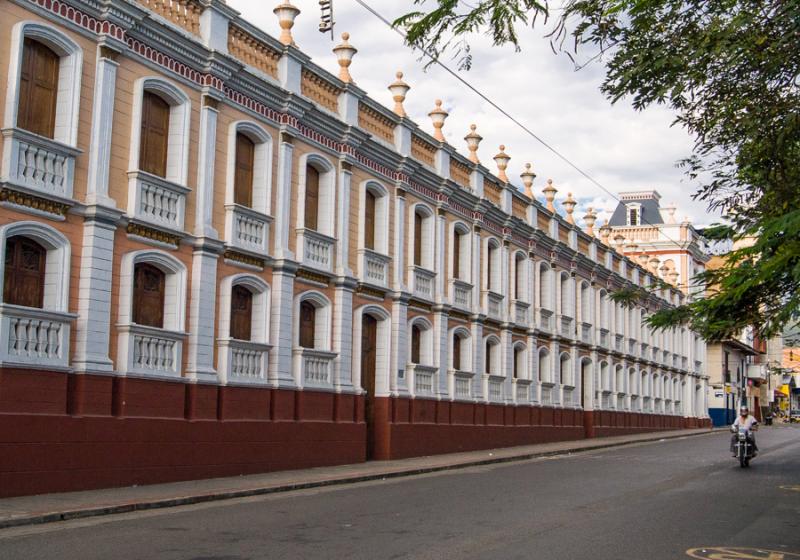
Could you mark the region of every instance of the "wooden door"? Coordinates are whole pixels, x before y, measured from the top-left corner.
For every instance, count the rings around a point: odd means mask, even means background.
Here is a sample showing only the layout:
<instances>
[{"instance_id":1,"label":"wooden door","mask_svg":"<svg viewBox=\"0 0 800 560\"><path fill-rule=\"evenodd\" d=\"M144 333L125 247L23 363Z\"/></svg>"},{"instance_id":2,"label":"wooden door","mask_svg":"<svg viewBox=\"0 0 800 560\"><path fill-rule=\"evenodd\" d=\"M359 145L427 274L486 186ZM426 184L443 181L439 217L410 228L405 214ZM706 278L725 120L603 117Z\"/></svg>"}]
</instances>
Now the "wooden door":
<instances>
[{"instance_id":1,"label":"wooden door","mask_svg":"<svg viewBox=\"0 0 800 560\"><path fill-rule=\"evenodd\" d=\"M237 285L232 288L230 327L230 335L232 339L251 341L252 313L252 306L253 294L245 287Z\"/></svg>"},{"instance_id":2,"label":"wooden door","mask_svg":"<svg viewBox=\"0 0 800 560\"><path fill-rule=\"evenodd\" d=\"M146 91L143 95L139 163L139 168L143 171L162 177L166 177L170 110L169 104L156 94Z\"/></svg>"},{"instance_id":3,"label":"wooden door","mask_svg":"<svg viewBox=\"0 0 800 560\"><path fill-rule=\"evenodd\" d=\"M145 263L140 263L135 266L134 279L133 318L134 323L141 325L163 328L165 292L165 273L153 265Z\"/></svg>"},{"instance_id":4,"label":"wooden door","mask_svg":"<svg viewBox=\"0 0 800 560\"><path fill-rule=\"evenodd\" d=\"M361 353L361 380L362 388L366 391L365 402L365 419L367 426L367 459L373 458L375 443L374 414L376 359L377 320L371 316L364 314L362 320Z\"/></svg>"},{"instance_id":5,"label":"wooden door","mask_svg":"<svg viewBox=\"0 0 800 560\"><path fill-rule=\"evenodd\" d=\"M6 243L3 301L10 304L30 307L43 308L45 276L46 249L35 241L21 236L16 236L8 239Z\"/></svg>"},{"instance_id":6,"label":"wooden door","mask_svg":"<svg viewBox=\"0 0 800 560\"><path fill-rule=\"evenodd\" d=\"M372 192L367 191L365 197L365 214L364 218L365 236L365 240L364 244L366 249L375 250L375 223L376 197Z\"/></svg>"},{"instance_id":7,"label":"wooden door","mask_svg":"<svg viewBox=\"0 0 800 560\"><path fill-rule=\"evenodd\" d=\"M318 227L319 197L320 178L319 171L309 164L306 169L306 185L305 196L304 219L304 227L308 229L316 231Z\"/></svg>"},{"instance_id":8,"label":"wooden door","mask_svg":"<svg viewBox=\"0 0 800 560\"><path fill-rule=\"evenodd\" d=\"M234 179L234 203L248 207L252 207L252 196L254 173L255 149L255 145L253 141L245 135L237 132L236 137L235 170Z\"/></svg>"},{"instance_id":9,"label":"wooden door","mask_svg":"<svg viewBox=\"0 0 800 560\"><path fill-rule=\"evenodd\" d=\"M417 266L422 266L422 241L423 219L421 215L415 212L414 219L414 241L413 264Z\"/></svg>"},{"instance_id":10,"label":"wooden door","mask_svg":"<svg viewBox=\"0 0 800 560\"><path fill-rule=\"evenodd\" d=\"M23 45L23 57L20 75L19 102L17 120L17 127L52 139L54 135L56 112L59 69L59 57L51 49L36 41L26 38Z\"/></svg>"},{"instance_id":11,"label":"wooden door","mask_svg":"<svg viewBox=\"0 0 800 560\"><path fill-rule=\"evenodd\" d=\"M313 349L315 345L315 317L316 309L313 304L308 301L303 301L300 305L299 332L299 346L306 348Z\"/></svg>"}]
</instances>

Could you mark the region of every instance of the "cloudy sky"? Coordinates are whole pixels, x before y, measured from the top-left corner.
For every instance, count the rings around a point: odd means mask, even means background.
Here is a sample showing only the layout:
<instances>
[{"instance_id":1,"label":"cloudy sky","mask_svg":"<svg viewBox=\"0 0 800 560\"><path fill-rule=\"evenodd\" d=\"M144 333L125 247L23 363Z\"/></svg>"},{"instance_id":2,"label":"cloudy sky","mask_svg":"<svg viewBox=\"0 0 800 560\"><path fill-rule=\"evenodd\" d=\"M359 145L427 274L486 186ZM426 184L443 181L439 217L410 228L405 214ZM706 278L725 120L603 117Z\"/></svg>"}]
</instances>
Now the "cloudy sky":
<instances>
[{"instance_id":1,"label":"cloudy sky","mask_svg":"<svg viewBox=\"0 0 800 560\"><path fill-rule=\"evenodd\" d=\"M697 225L711 222L703 204L690 200L694 189L674 163L691 152L691 140L682 129L670 126L673 116L668 110L658 107L635 113L624 99L612 107L598 90L604 74L602 62L589 63L579 71L565 54L554 55L542 30L522 29L522 51L518 53L511 47L492 47L490 40L478 35L472 41L473 67L463 77L614 194L628 190L657 189L662 196L662 205L673 202L678 205L677 217L689 216ZM292 0L302 11L293 30L297 45L323 67L336 74L339 68L331 49L340 42L341 32L350 32L350 42L359 49L350 70L356 84L387 107L394 106L387 88L398 69L412 88L405 103L406 112L425 130L433 132L428 113L440 97L450 114L443 131L449 143L466 155L464 136L473 122L484 139L479 152L482 163L494 171L493 157L502 143L511 157L508 174L514 184L521 185L518 175L529 161L538 175L533 187L539 198L546 179L551 177L559 190L557 201L571 191L580 202L575 214L582 217L587 207L593 206L604 220L618 203L615 199L575 171L445 71L435 65L426 71L419 55L404 45L401 37L353 0L335 0L336 41L318 31L319 0ZM241 12L243 17L276 37L280 32L271 4L262 0L228 0L228 4ZM412 0L371 0L371 6L390 20L414 8ZM578 64L587 60L593 53L579 53Z\"/></svg>"}]
</instances>

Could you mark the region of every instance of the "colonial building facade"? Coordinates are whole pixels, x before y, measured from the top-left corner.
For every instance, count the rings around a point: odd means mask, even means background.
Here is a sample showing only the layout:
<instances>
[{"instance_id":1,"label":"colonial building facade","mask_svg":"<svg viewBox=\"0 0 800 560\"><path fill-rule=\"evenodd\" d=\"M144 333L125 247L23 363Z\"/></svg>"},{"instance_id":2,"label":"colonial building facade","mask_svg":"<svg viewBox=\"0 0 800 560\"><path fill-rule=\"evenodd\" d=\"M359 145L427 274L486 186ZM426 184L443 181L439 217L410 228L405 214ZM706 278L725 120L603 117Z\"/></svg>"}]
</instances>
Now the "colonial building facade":
<instances>
[{"instance_id":1,"label":"colonial building facade","mask_svg":"<svg viewBox=\"0 0 800 560\"><path fill-rule=\"evenodd\" d=\"M506 175L509 158L501 148L494 174L477 160L480 137L474 129L467 135L468 158L457 153L440 134L447 114L439 102L431 113L434 135L405 116L402 74L390 86L396 105L391 111L365 95L352 81L349 68L355 51L347 39L337 47L338 77L315 65L295 44L290 33L299 10L287 2L275 8L283 32L278 40L253 27L221 0L0 0L0 66L5 76L0 214L0 249L4 262L0 336L0 496L227 475L707 424L705 368L690 331L651 333L641 323L648 312L686 297L680 290L663 290L637 310L612 305L608 293L625 285L650 285L655 275L594 235L590 211L585 232L575 226L568 198L566 217L554 212L552 183L545 188L546 207L533 198L530 166L521 175L527 192L516 190Z\"/></svg>"}]
</instances>

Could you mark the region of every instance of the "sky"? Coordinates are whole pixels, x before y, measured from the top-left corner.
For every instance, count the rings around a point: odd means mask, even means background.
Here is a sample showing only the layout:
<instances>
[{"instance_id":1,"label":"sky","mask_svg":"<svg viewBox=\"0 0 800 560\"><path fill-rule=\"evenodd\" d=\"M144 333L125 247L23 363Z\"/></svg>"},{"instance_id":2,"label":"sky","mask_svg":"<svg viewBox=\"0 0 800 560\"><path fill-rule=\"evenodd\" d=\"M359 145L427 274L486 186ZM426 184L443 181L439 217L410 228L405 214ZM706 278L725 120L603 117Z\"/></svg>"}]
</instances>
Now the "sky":
<instances>
[{"instance_id":1,"label":"sky","mask_svg":"<svg viewBox=\"0 0 800 560\"><path fill-rule=\"evenodd\" d=\"M579 70L566 54L554 54L545 35L546 27L520 29L521 51L516 53L513 47L494 47L486 36L476 35L470 39L473 58L471 70L458 73L609 191L613 196L580 174L437 65L426 68L418 53L405 46L402 38L354 0L334 0L335 38L319 32L319 0L292 0L301 11L292 30L296 45L322 67L338 75L338 65L331 49L341 41L340 34L350 32L350 43L359 50L350 68L354 82L376 100L391 109L394 104L387 88L400 69L411 88L404 105L408 114L425 132L434 132L428 114L438 98L450 113L443 130L446 140L465 156L468 152L463 139L473 122L484 139L478 153L482 164L496 173L496 166L492 159L502 143L511 159L507 173L512 182L521 188L520 174L529 162L537 174L533 192L543 202L541 190L549 177L557 188L556 203L571 192L579 203L574 215L581 219L589 206L599 214L599 224L610 216L617 204L617 192L656 189L662 196L662 207L675 202L679 220L687 216L699 227L713 221L704 204L691 200L695 189L675 163L691 153L692 140L681 128L670 126L675 116L665 107L653 107L637 113L625 99L612 106L599 90L604 74L602 60L592 61ZM254 24L277 38L280 29L271 3L260 0L228 0L228 4ZM371 7L390 20L414 9L413 0L369 0ZM594 52L580 52L576 58L579 65L591 58ZM456 61L445 60L451 68L457 68Z\"/></svg>"}]
</instances>

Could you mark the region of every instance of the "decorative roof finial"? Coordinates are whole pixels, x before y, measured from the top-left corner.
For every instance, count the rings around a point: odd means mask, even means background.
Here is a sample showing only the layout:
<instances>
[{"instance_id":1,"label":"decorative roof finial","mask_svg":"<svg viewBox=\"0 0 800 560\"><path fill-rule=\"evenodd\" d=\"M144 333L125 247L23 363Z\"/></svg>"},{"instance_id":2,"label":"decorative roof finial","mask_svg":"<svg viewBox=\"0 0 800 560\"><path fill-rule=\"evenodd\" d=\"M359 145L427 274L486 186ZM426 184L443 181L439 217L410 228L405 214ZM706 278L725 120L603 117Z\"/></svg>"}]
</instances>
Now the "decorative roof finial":
<instances>
[{"instance_id":1,"label":"decorative roof finial","mask_svg":"<svg viewBox=\"0 0 800 560\"><path fill-rule=\"evenodd\" d=\"M445 142L445 139L443 135L442 130L445 121L449 114L447 111L442 108L442 100L438 99L435 102L435 108L428 113L433 123L434 129L434 138L440 142Z\"/></svg>"},{"instance_id":2,"label":"decorative roof finial","mask_svg":"<svg viewBox=\"0 0 800 560\"><path fill-rule=\"evenodd\" d=\"M505 183L509 182L506 172L507 167L509 162L511 158L505 152L505 145L499 145L500 152L493 158L498 168L498 178Z\"/></svg>"},{"instance_id":3,"label":"decorative roof finial","mask_svg":"<svg viewBox=\"0 0 800 560\"><path fill-rule=\"evenodd\" d=\"M584 221L586 225L586 232L589 236L594 237L595 235L594 230L594 226L596 222L597 218L597 214L594 212L592 207L589 207L585 216L584 217Z\"/></svg>"},{"instance_id":4,"label":"decorative roof finial","mask_svg":"<svg viewBox=\"0 0 800 560\"><path fill-rule=\"evenodd\" d=\"M601 240L605 245L610 246L610 242L611 228L608 223L608 220L605 220L603 225L599 228Z\"/></svg>"},{"instance_id":5,"label":"decorative roof finial","mask_svg":"<svg viewBox=\"0 0 800 560\"><path fill-rule=\"evenodd\" d=\"M403 104L410 87L407 83L403 81L403 72L399 71L396 74L396 81L391 84L388 88L392 95L395 103L394 112L401 117L407 116Z\"/></svg>"},{"instance_id":6,"label":"decorative roof finial","mask_svg":"<svg viewBox=\"0 0 800 560\"><path fill-rule=\"evenodd\" d=\"M534 197L532 189L532 185L536 175L533 171L530 163L525 164L525 170L520 175L524 185L525 189L525 195L533 200Z\"/></svg>"},{"instance_id":7,"label":"decorative roof finial","mask_svg":"<svg viewBox=\"0 0 800 560\"><path fill-rule=\"evenodd\" d=\"M667 274L668 278L668 281L672 284L676 286L678 286L679 273L675 270L673 269L672 271Z\"/></svg>"},{"instance_id":8,"label":"decorative roof finial","mask_svg":"<svg viewBox=\"0 0 800 560\"><path fill-rule=\"evenodd\" d=\"M295 21L296 17L300 14L300 10L292 4L289 0L285 0L284 2L275 7L273 11L278 17L281 30L281 34L279 38L280 42L286 45L295 45L291 31Z\"/></svg>"},{"instance_id":9,"label":"decorative roof finial","mask_svg":"<svg viewBox=\"0 0 800 560\"><path fill-rule=\"evenodd\" d=\"M618 253L623 254L624 250L623 251L625 239L624 234L618 233L613 237L615 244L615 248Z\"/></svg>"},{"instance_id":10,"label":"decorative roof finial","mask_svg":"<svg viewBox=\"0 0 800 560\"><path fill-rule=\"evenodd\" d=\"M575 222L572 214L578 202L572 197L572 193L568 191L567 197L562 203L565 209L566 213L566 221L571 224L575 225Z\"/></svg>"},{"instance_id":11,"label":"decorative roof finial","mask_svg":"<svg viewBox=\"0 0 800 560\"><path fill-rule=\"evenodd\" d=\"M470 127L470 132L463 138L467 142L467 146L469 151L469 160L476 164L480 163L477 154L477 152L479 145L483 138L476 131L477 126L473 123Z\"/></svg>"},{"instance_id":12,"label":"decorative roof finial","mask_svg":"<svg viewBox=\"0 0 800 560\"><path fill-rule=\"evenodd\" d=\"M340 67L339 78L346 83L350 83L353 81L349 69L353 58L358 51L348 42L350 37L349 33L345 32L341 35L343 42L332 49L337 58Z\"/></svg>"},{"instance_id":13,"label":"decorative roof finial","mask_svg":"<svg viewBox=\"0 0 800 560\"><path fill-rule=\"evenodd\" d=\"M660 263L660 259L656 256L652 255L649 259L648 264L649 264L649 268L652 272L657 274L658 268Z\"/></svg>"},{"instance_id":14,"label":"decorative roof finial","mask_svg":"<svg viewBox=\"0 0 800 560\"><path fill-rule=\"evenodd\" d=\"M546 208L551 212L555 214L555 209L554 202L555 196L558 191L553 185L552 179L548 179L546 185L543 190L545 196L546 204Z\"/></svg>"}]
</instances>

